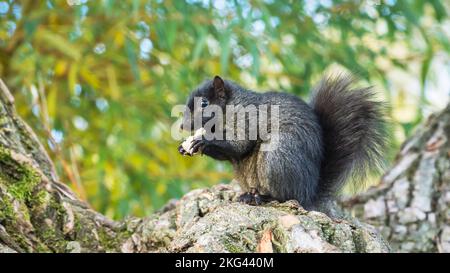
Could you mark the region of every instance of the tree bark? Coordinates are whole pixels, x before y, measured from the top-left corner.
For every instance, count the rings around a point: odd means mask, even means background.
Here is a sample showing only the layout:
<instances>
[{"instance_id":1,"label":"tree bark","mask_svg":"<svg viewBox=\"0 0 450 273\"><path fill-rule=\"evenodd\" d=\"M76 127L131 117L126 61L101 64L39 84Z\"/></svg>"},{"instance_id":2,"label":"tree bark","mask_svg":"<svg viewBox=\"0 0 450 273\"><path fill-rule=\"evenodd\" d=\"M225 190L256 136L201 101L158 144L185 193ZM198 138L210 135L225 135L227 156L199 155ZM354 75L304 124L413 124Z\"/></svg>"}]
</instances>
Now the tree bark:
<instances>
[{"instance_id":1,"label":"tree bark","mask_svg":"<svg viewBox=\"0 0 450 273\"><path fill-rule=\"evenodd\" d=\"M450 140L450 103L443 111L436 115L432 115L417 131L409 140L404 143L394 165L383 177L380 184L357 196L342 201L342 206L351 211L352 215L357 217L377 227L389 242L393 251L404 252L450 252Z\"/></svg>"},{"instance_id":2,"label":"tree bark","mask_svg":"<svg viewBox=\"0 0 450 273\"><path fill-rule=\"evenodd\" d=\"M58 178L51 161L34 133L18 116L14 108L14 100L4 83L0 82L0 252L385 252L389 251L389 246L373 227L353 220L333 219L320 212L306 211L293 202L278 203L274 202L261 206L250 206L234 202L240 190L233 185L220 185L207 189L194 190L178 200L171 201L160 211L149 217L140 219L131 217L121 221L113 221L94 211L85 203L79 200ZM396 188L405 187L404 183L409 183L406 195L398 197L398 202L407 199L406 203L396 203L397 211L391 210L391 205L385 206L384 213L389 225L394 224L397 218L402 219L403 235L402 239L413 243L415 234L424 226L433 231L440 228L442 219L448 219L448 211L444 205L449 198L439 194L438 189L448 185L448 143L444 137L448 135L448 122L431 126L429 130L419 132L418 137L421 143L427 143L427 151L413 148L422 146L409 141L399 155L408 159L399 159L401 168L396 166L385 176L384 181L398 181L404 176L402 184ZM360 207L370 203L372 191L355 199L344 202L346 206L355 202L355 214ZM381 194L373 202L388 204L390 200L397 200L395 194L388 191L394 187L385 186L386 197ZM395 231L388 234L388 238L396 244L401 231L393 225ZM368 219L377 224L373 219L384 219L381 212L374 210ZM411 166L411 162L419 162L412 173L403 171ZM433 175L429 173L433 168L440 171ZM416 213L419 208L424 214ZM443 235L444 231L433 233Z\"/></svg>"}]
</instances>

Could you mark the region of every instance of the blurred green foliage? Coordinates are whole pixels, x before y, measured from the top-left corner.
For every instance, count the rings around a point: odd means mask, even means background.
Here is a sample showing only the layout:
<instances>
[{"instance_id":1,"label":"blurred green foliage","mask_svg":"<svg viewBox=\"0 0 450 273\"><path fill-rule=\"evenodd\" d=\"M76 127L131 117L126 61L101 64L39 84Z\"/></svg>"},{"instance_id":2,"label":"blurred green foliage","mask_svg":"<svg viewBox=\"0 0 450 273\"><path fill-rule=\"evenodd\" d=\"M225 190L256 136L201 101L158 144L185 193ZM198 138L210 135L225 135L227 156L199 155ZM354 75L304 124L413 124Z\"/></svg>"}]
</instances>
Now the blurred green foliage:
<instances>
[{"instance_id":1,"label":"blurred green foliage","mask_svg":"<svg viewBox=\"0 0 450 273\"><path fill-rule=\"evenodd\" d=\"M423 116L423 105L427 104L426 87L433 58L438 54L448 55L450 48L448 33L448 1L330 1L243 1L173 0L161 1L127 0L122 1L104 0L100 1L70 0L25 1L3 0L0 4L0 75L15 95L19 112L38 133L56 163L61 179L68 182L79 195L89 201L93 207L113 218L119 218L129 214L146 215L159 208L170 198L179 197L189 189L228 181L232 178L230 166L203 157L185 158L177 154L178 141L171 139L170 130L175 118L170 116L172 105L183 103L189 91L206 78L219 74L251 88L285 90L306 98L311 87L325 71L335 68L351 70L384 92L384 98L392 103L392 109L399 110L411 90L401 90L393 86L389 76L392 70L401 70L419 81L419 94L408 111L410 118L402 119L402 114L392 112L394 137L391 156L398 145Z\"/></svg>"}]
</instances>

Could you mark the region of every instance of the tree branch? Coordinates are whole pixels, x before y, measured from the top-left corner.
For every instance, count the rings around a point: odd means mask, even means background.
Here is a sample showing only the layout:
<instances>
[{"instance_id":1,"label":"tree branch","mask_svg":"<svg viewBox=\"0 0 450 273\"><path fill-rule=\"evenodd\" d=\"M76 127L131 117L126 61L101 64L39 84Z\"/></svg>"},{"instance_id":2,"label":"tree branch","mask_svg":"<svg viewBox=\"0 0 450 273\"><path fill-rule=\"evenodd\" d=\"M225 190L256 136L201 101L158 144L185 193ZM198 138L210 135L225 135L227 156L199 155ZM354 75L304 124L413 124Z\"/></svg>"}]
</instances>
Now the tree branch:
<instances>
[{"instance_id":1,"label":"tree branch","mask_svg":"<svg viewBox=\"0 0 450 273\"><path fill-rule=\"evenodd\" d=\"M450 103L443 111L436 115L432 115L424 125L420 127L411 139L404 143L394 165L384 176L380 184L357 196L345 200L341 203L343 207L351 211L353 215L377 227L388 240L395 251L406 252L450 252L450 143L449 139L450 133Z\"/></svg>"},{"instance_id":2,"label":"tree branch","mask_svg":"<svg viewBox=\"0 0 450 273\"><path fill-rule=\"evenodd\" d=\"M34 133L17 114L14 108L14 100L4 84L0 83L0 252L181 252L385 252L390 249L384 239L370 226L356 222L330 218L322 213L304 210L294 202L279 203L275 202L262 206L250 206L235 202L240 189L230 185L220 185L207 189L199 189L186 194L181 200L169 202L161 211L146 218L128 218L119 222L113 221L89 208L87 204L79 200L71 190L58 180L53 164Z\"/></svg>"}]
</instances>

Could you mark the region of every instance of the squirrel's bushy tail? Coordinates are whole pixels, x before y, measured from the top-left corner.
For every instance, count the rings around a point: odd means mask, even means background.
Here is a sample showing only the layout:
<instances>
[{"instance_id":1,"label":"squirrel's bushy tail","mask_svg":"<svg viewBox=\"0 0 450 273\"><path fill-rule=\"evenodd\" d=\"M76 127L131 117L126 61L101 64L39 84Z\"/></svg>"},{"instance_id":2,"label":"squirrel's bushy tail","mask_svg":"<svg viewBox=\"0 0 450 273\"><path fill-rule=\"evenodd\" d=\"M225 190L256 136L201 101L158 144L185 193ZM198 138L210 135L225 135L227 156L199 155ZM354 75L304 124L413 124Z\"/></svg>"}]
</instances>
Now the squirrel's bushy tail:
<instances>
[{"instance_id":1,"label":"squirrel's bushy tail","mask_svg":"<svg viewBox=\"0 0 450 273\"><path fill-rule=\"evenodd\" d=\"M318 202L322 202L335 196L343 187L348 180L352 179L356 188L362 186L369 170L378 170L383 166L382 154L385 147L386 139L385 106L382 102L377 102L374 98L375 92L370 88L352 89L351 86L354 82L354 77L350 75L326 76L314 90L311 104L323 129L324 155L321 167L321 176L319 184Z\"/></svg>"}]
</instances>

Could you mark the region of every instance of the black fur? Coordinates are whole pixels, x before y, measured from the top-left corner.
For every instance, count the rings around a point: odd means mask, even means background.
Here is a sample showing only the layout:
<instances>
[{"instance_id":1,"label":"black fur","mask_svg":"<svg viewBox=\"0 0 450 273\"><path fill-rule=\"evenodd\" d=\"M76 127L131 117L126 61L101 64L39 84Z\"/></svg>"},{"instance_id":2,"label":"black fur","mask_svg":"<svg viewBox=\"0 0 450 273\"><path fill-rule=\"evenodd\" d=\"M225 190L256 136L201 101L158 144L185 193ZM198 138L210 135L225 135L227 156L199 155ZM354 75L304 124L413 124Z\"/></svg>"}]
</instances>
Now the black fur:
<instances>
[{"instance_id":1,"label":"black fur","mask_svg":"<svg viewBox=\"0 0 450 273\"><path fill-rule=\"evenodd\" d=\"M322 127L324 139L324 159L322 163L318 200L325 200L331 198L342 189L346 182L351 179L355 188L359 188L364 184L366 176L369 170L379 171L383 165L383 154L386 144L385 104L374 100L375 93L371 87L356 89L350 88L355 79L350 75L340 75L340 76L324 78L314 91L311 103Z\"/></svg>"},{"instance_id":2,"label":"black fur","mask_svg":"<svg viewBox=\"0 0 450 273\"><path fill-rule=\"evenodd\" d=\"M219 160L228 160L233 164L236 178L245 192L253 192L258 196L269 196L280 201L295 199L306 208L318 208L336 195L351 177L357 185L364 181L367 170L379 168L385 143L383 103L373 101L374 93L371 88L350 89L354 79L350 76L325 77L314 91L310 105L290 94L275 92L257 93L246 89L230 81L224 81L217 76L212 80L204 83L192 93L187 102L190 111L194 116L202 111L194 112L194 97L203 97L211 104L220 106L226 113L225 105L280 105L279 132L280 140L278 148L272 151L261 151L260 146L267 142L258 136L258 140L199 140L194 143L195 150ZM185 117L183 124L184 128L195 129L191 121ZM208 122L212 118L203 118L201 126ZM254 122L246 115L246 124Z\"/></svg>"}]
</instances>

